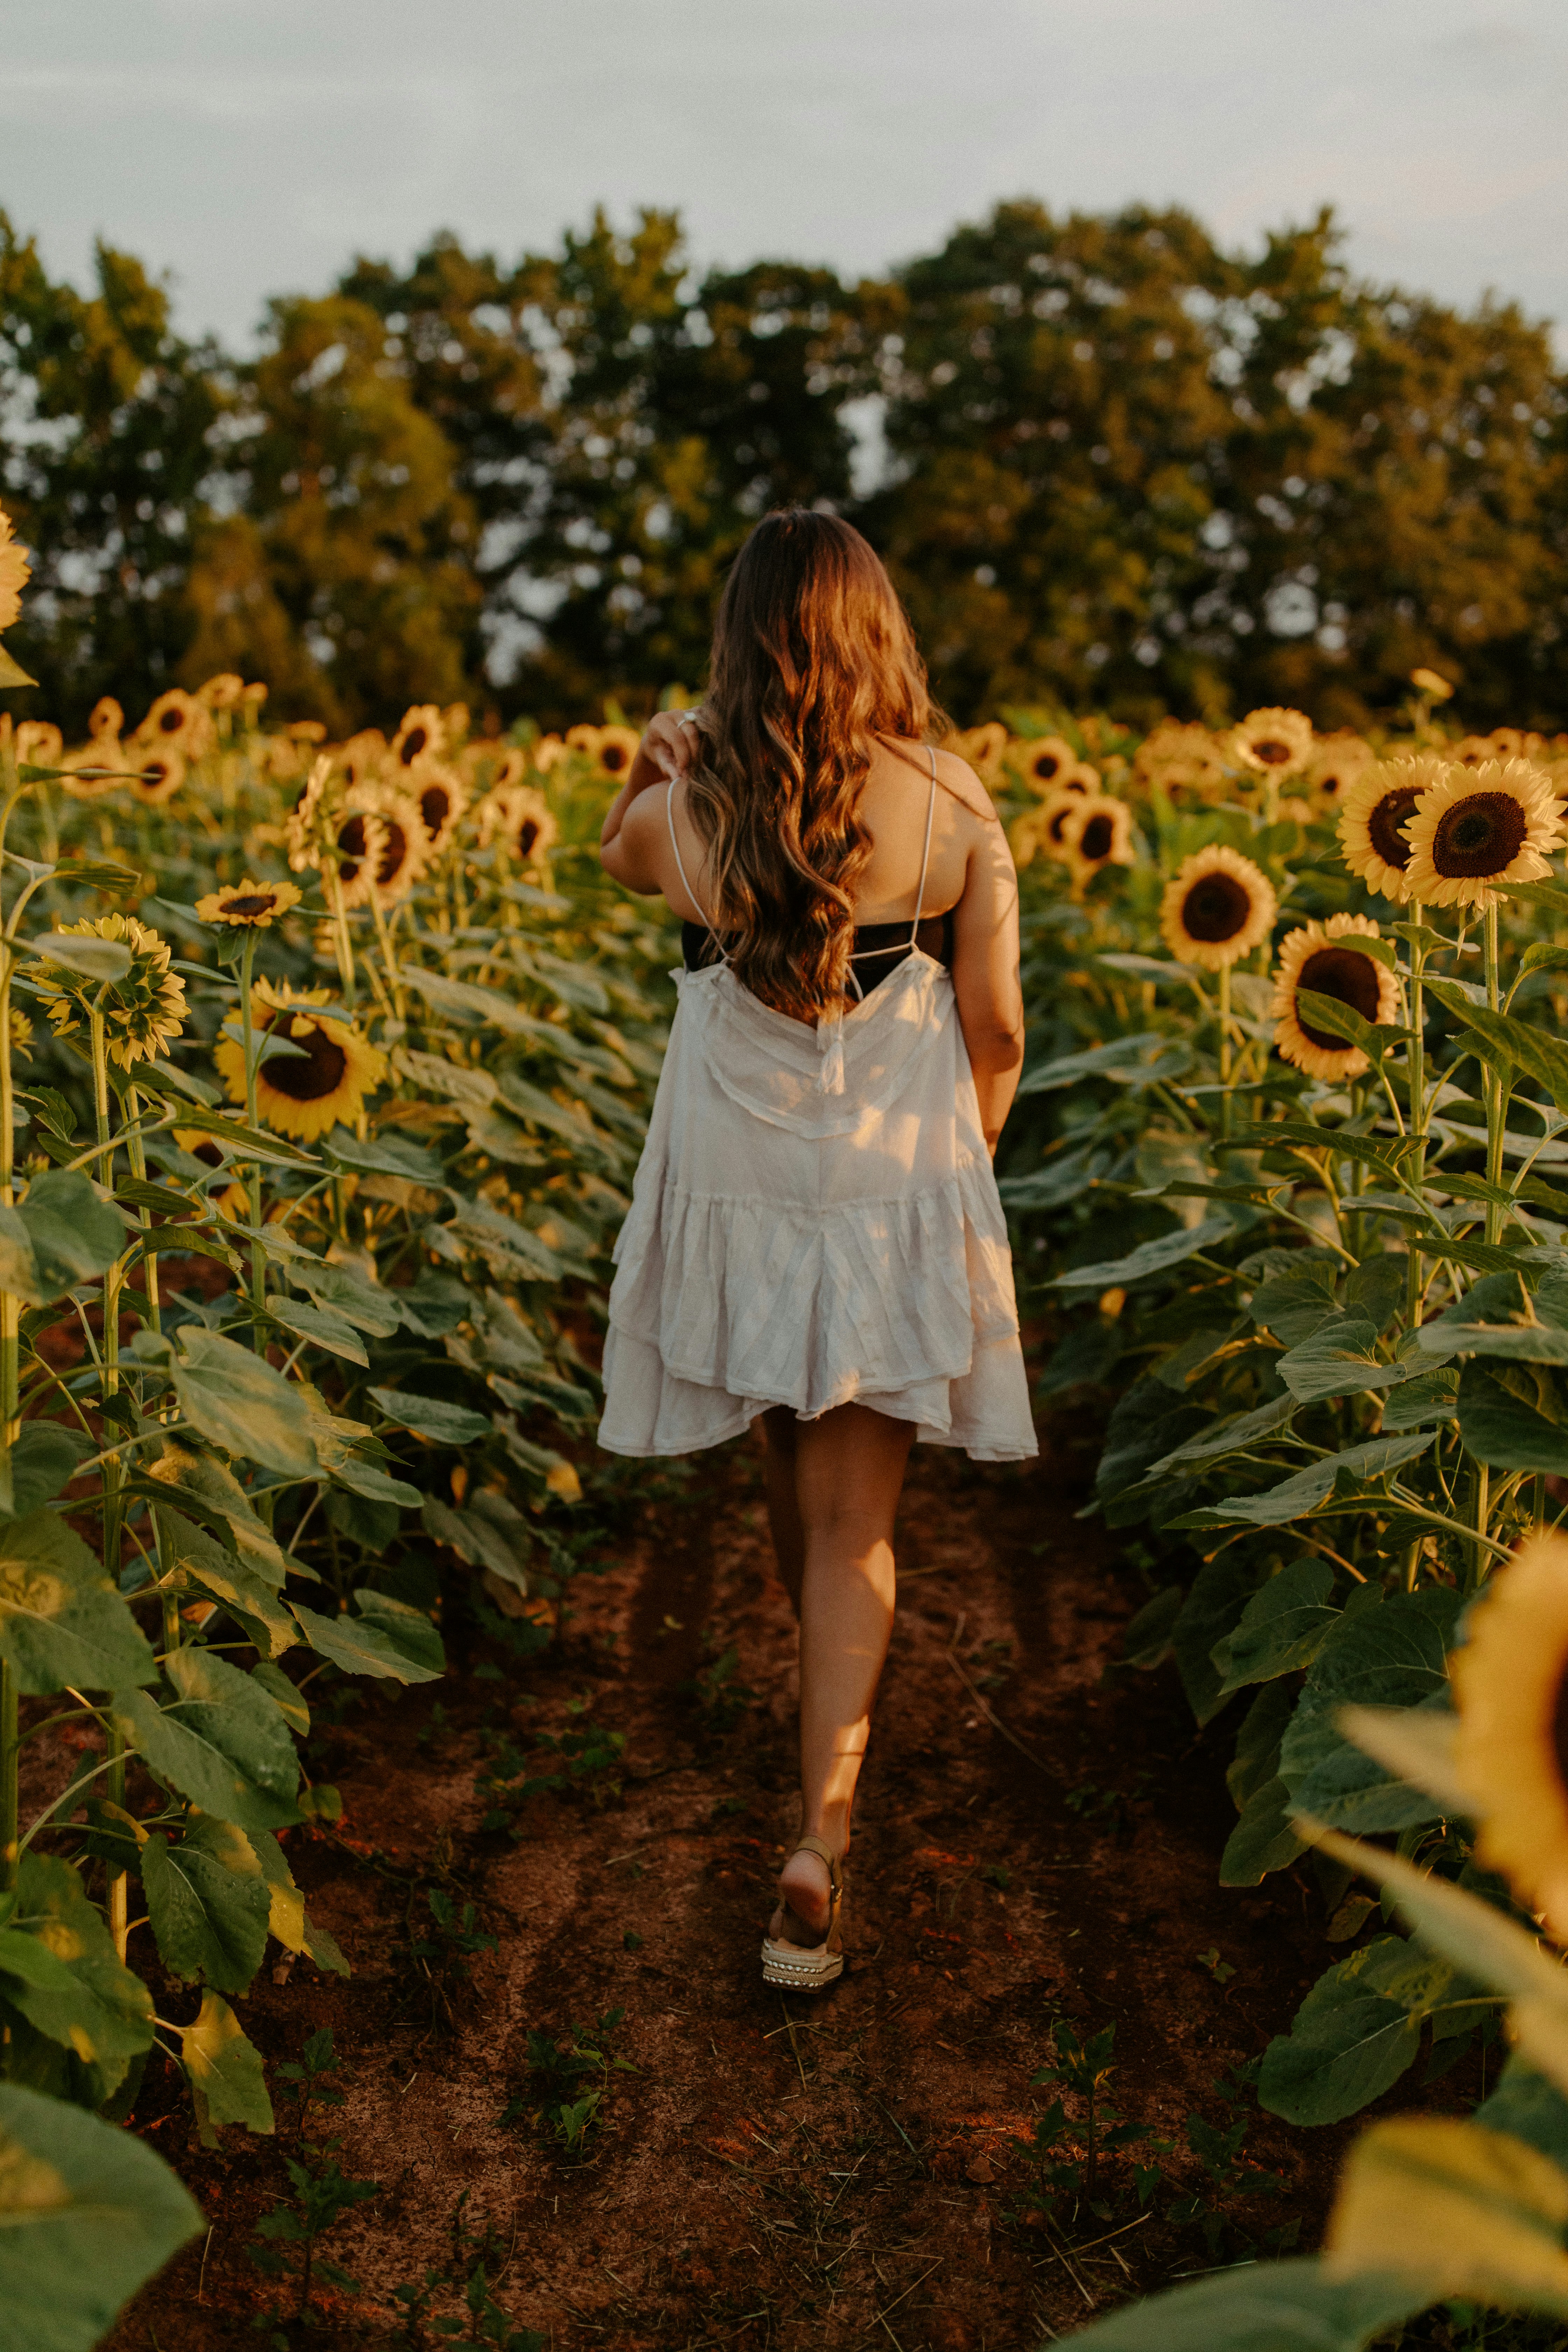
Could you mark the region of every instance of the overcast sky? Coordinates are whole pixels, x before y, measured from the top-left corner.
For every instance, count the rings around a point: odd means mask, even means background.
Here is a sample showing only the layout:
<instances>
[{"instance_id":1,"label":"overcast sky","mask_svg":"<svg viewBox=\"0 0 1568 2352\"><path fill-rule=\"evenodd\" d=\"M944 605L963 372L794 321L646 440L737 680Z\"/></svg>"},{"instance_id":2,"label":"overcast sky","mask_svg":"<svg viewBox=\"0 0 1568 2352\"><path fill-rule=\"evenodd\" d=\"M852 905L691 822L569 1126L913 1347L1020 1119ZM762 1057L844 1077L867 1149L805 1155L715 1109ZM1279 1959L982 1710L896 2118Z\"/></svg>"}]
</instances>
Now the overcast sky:
<instances>
[{"instance_id":1,"label":"overcast sky","mask_svg":"<svg viewBox=\"0 0 1568 2352\"><path fill-rule=\"evenodd\" d=\"M1180 201L1233 247L1331 201L1351 230L1350 257L1362 272L1471 305L1489 288L1562 320L1568 252L1568 0L0 0L0 205L38 239L48 268L85 286L99 234L170 275L182 326L248 345L269 292L323 289L355 250L405 259L440 226L503 257L549 247L602 201L624 222L640 203L679 207L700 262L781 255L868 274L925 249L1004 197L1027 194L1058 210Z\"/></svg>"}]
</instances>

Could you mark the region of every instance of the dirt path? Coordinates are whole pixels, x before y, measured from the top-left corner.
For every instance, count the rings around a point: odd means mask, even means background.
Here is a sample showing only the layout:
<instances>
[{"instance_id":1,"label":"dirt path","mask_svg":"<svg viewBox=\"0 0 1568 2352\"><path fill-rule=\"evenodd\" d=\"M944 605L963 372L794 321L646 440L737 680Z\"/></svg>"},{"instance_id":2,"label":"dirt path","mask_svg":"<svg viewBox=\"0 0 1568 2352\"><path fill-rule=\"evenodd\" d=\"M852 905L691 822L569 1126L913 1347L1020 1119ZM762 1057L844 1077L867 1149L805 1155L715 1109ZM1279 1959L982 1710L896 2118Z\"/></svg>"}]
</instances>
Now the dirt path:
<instances>
[{"instance_id":1,"label":"dirt path","mask_svg":"<svg viewBox=\"0 0 1568 2352\"><path fill-rule=\"evenodd\" d=\"M346 2065L342 2167L380 2186L325 2247L367 2292L322 2294L320 2329L250 2332L270 2292L244 2258L257 2215L279 2196L289 2135L196 2150L172 2081L149 2082L137 2122L190 2179L214 2229L121 2323L116 2350L394 2341L396 2287L435 2269L434 2313L459 2311L457 2286L479 2260L497 2305L554 2347L899 2346L900 2349L1032 2346L1134 2292L1238 2256L1292 2218L1312 2243L1339 2135L1296 2135L1239 2101L1226 2071L1256 2056L1330 1954L1294 1877L1243 1896L1217 1889L1214 1862L1230 1824L1223 1730L1197 1741L1173 1678L1104 1671L1142 1590L1096 1528L1071 1517L1095 1449L1067 1416L1038 1468L1017 1475L917 1450L903 1518L900 1612L856 1821L846 1979L816 2004L763 1992L755 1951L784 1836L795 1827L791 1618L770 1574L757 1459L742 1446L667 1480L605 1572L574 1581L560 1639L531 1665L370 1700L328 1734L322 1770L342 1788L345 1836L384 1858L380 1870L325 1840L291 1843L296 1871L355 1967L347 1984L298 1968L285 1988L262 1979L242 2011L269 2058L296 2058L307 2032L329 2023ZM1061 2017L1082 2036L1114 2026L1114 2105L1175 2147L1111 2158L1089 2204L1067 2195L1054 2231L1027 2213L1028 2136L1055 2093L1030 2085ZM386 1874L438 1856L500 1948L448 1979L450 2027L404 1958L405 1891ZM498 1831L474 1782L506 1731L536 1775L562 1768L535 1740L591 1727L625 1735L625 1754L567 1796L534 1795ZM583 2074L564 2093L606 2088L577 2157L531 2116L557 2093L530 2063L530 2032L556 2043L620 2008L606 2046L637 2070ZM1284 2177L1274 2193L1215 2189L1185 2135L1194 2112L1221 2131L1251 2114L1246 2155ZM1164 2172L1143 2220L1130 2182L1135 2158ZM1068 2099L1071 2131L1053 2157L1081 2156L1083 2104ZM691 1685L717 1664L706 1706Z\"/></svg>"}]
</instances>

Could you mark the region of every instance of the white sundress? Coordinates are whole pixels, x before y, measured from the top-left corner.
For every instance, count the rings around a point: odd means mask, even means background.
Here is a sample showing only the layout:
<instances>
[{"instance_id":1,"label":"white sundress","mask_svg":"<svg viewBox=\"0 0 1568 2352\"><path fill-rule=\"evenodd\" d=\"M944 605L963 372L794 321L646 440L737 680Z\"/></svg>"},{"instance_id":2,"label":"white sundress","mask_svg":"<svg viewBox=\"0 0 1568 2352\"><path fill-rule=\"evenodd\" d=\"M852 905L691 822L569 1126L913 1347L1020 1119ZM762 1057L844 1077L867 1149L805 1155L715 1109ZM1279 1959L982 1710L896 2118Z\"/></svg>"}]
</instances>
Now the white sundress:
<instances>
[{"instance_id":1,"label":"white sundress","mask_svg":"<svg viewBox=\"0 0 1568 2352\"><path fill-rule=\"evenodd\" d=\"M918 1440L962 1447L976 1461L1024 1460L1037 1455L1005 1226L948 971L917 946L937 786L934 754L925 847L908 958L848 1010L814 1028L767 1007L741 983L727 961L674 974L679 1000L628 1213L616 1246L599 1445L630 1456L675 1455L726 1442L769 1406L787 1406L807 1422L851 1400L915 1425ZM669 804L666 808L678 868L689 895Z\"/></svg>"}]
</instances>

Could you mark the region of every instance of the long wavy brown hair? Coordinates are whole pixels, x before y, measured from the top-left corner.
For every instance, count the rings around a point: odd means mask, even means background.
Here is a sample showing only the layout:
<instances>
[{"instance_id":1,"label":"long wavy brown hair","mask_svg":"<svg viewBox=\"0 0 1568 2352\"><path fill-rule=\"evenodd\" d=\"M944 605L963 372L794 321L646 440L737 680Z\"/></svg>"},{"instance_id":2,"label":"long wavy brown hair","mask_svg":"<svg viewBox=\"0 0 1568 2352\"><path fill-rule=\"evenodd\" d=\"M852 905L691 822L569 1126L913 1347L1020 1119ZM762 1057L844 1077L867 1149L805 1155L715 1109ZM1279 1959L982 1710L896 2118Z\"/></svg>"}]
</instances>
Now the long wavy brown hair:
<instances>
[{"instance_id":1,"label":"long wavy brown hair","mask_svg":"<svg viewBox=\"0 0 1568 2352\"><path fill-rule=\"evenodd\" d=\"M710 912L724 934L736 976L766 1004L809 1020L837 1009L847 991L855 888L874 846L858 805L878 737L940 740L951 729L932 702L909 622L885 568L865 538L842 519L801 508L769 513L752 531L731 570L717 615L702 720L703 760L687 777L687 804L708 856Z\"/></svg>"}]
</instances>

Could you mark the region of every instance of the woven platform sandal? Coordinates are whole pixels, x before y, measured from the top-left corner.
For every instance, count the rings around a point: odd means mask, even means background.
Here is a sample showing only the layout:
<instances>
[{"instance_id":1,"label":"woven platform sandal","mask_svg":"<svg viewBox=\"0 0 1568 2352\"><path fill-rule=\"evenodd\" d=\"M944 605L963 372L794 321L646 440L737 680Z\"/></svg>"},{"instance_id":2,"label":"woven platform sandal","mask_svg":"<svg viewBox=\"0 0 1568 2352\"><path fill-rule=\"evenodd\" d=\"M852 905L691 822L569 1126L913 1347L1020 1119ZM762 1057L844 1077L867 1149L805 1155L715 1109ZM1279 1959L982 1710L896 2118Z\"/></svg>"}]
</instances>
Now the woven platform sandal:
<instances>
[{"instance_id":1,"label":"woven platform sandal","mask_svg":"<svg viewBox=\"0 0 1568 2352\"><path fill-rule=\"evenodd\" d=\"M810 1832L800 1836L794 1853L807 1852L822 1859L828 1868L831 1892L829 1913L824 1942L816 1948L806 1948L764 1936L762 1945L762 1971L763 1983L782 1990L810 1993L826 1988L842 1974L844 1964L840 1930L840 1917L844 1889L844 1873L839 1860L825 1840Z\"/></svg>"}]
</instances>

